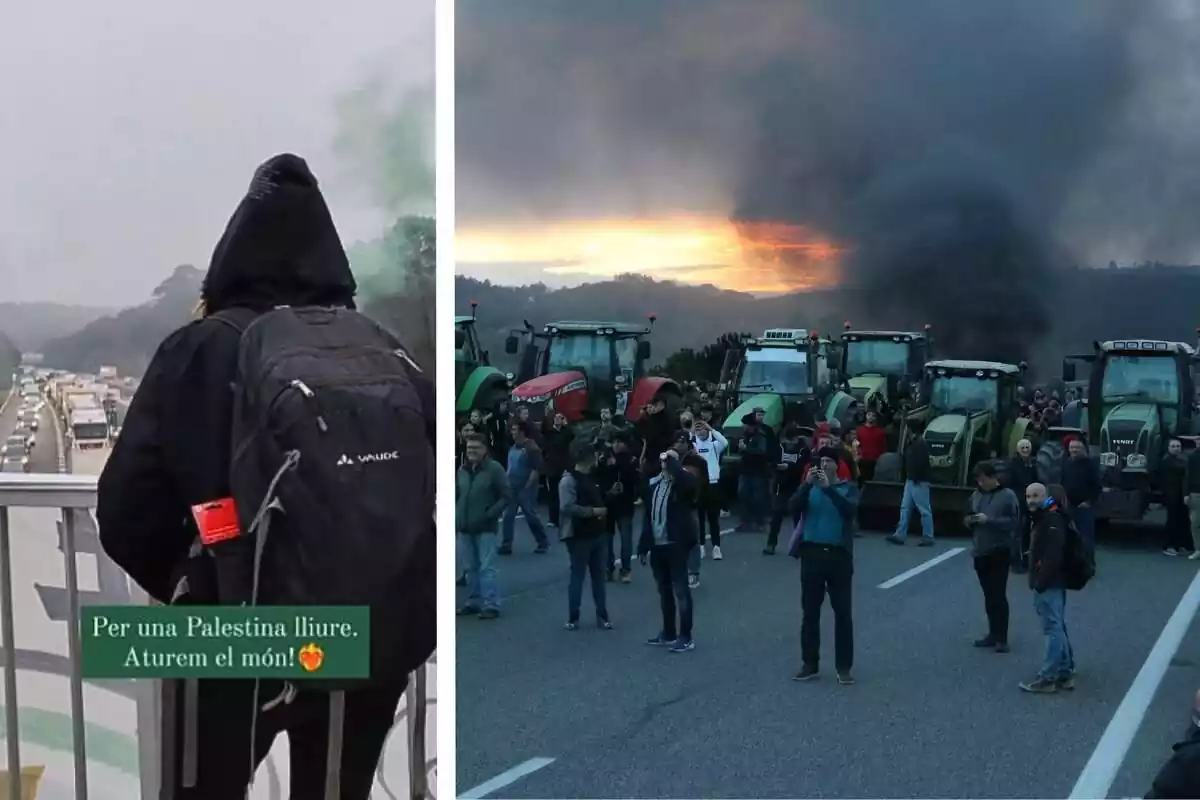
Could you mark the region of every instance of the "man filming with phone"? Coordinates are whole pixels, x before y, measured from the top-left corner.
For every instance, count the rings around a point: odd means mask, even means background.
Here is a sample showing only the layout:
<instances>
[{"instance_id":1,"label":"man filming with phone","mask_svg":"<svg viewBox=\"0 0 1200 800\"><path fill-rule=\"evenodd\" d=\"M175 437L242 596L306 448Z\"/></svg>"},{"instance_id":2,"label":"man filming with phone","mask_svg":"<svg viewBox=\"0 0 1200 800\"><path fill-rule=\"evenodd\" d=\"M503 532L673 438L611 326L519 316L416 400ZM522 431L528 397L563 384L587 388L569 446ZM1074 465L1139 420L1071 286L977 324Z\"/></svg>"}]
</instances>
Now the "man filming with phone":
<instances>
[{"instance_id":1,"label":"man filming with phone","mask_svg":"<svg viewBox=\"0 0 1200 800\"><path fill-rule=\"evenodd\" d=\"M801 562L801 585L802 619L801 634L802 666L794 680L809 680L816 677L819 671L820 627L821 610L827 593L834 614L835 666L838 682L845 686L854 682L851 672L854 652L851 601L853 566L853 546L858 500L857 484L840 476L838 452L829 446L817 452L818 463L808 473L790 502L793 518L803 516L797 555Z\"/></svg>"}]
</instances>

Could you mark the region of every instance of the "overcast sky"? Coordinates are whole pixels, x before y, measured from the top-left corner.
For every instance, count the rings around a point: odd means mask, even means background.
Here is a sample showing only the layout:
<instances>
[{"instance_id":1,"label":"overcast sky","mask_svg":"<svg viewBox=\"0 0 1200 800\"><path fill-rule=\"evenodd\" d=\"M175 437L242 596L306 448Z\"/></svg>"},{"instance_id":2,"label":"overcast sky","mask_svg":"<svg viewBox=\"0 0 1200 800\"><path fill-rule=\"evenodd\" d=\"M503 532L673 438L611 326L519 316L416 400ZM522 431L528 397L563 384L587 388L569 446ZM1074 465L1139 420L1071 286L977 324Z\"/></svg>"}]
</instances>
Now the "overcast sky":
<instances>
[{"instance_id":1,"label":"overcast sky","mask_svg":"<svg viewBox=\"0 0 1200 800\"><path fill-rule=\"evenodd\" d=\"M64 0L9 4L0 33L0 299L116 305L138 304L180 262L205 267L224 225L247 186L255 164L278 152L293 151L305 157L322 183L345 242L376 235L384 222L367 189L348 176L354 171L333 152L336 97L381 76L400 88L433 84L433 0L208 0L202 4L154 0Z\"/></svg>"}]
</instances>

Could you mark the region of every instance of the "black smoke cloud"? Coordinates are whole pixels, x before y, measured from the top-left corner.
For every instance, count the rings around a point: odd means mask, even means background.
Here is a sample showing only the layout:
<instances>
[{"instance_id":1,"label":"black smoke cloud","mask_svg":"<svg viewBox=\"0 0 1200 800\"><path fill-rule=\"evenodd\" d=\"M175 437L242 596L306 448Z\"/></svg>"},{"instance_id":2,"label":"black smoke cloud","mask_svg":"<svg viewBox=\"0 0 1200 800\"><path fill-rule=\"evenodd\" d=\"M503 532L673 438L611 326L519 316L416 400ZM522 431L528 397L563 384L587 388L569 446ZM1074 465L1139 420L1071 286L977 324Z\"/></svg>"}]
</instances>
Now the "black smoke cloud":
<instances>
[{"instance_id":1,"label":"black smoke cloud","mask_svg":"<svg viewBox=\"0 0 1200 800\"><path fill-rule=\"evenodd\" d=\"M1200 197L1200 103L1194 95L1199 47L1186 4L1110 0L969 2L920 0L612 2L601 4L459 0L458 201L461 216L637 214L718 208L737 219L790 221L807 225L848 245L839 304L864 324L909 327L931 322L947 355L1019 360L1033 355L1071 303L1058 294L1058 270L1073 263L1115 260L1193 261L1198 253Z\"/></svg>"}]
</instances>

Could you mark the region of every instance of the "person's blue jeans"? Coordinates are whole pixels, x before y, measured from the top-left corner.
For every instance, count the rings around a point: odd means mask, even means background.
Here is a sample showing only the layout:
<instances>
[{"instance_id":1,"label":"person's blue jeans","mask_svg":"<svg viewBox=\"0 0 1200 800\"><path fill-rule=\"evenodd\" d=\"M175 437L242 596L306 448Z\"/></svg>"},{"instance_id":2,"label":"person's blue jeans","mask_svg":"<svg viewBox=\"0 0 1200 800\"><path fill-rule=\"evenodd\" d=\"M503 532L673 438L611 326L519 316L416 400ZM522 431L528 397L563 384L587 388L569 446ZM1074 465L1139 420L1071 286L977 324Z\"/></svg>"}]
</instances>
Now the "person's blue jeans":
<instances>
[{"instance_id":1,"label":"person's blue jeans","mask_svg":"<svg viewBox=\"0 0 1200 800\"><path fill-rule=\"evenodd\" d=\"M526 522L539 547L549 547L549 542L543 524L538 516L537 494L538 486L516 488L512 488L509 502L502 519L502 538L501 547L511 548L514 537L514 524L518 511L524 513Z\"/></svg>"},{"instance_id":2,"label":"person's blue jeans","mask_svg":"<svg viewBox=\"0 0 1200 800\"><path fill-rule=\"evenodd\" d=\"M899 539L903 539L907 537L912 510L916 509L921 518L922 534L924 538L932 540L934 535L933 518L930 501L930 483L909 481L905 482L901 504L899 521L894 536Z\"/></svg>"},{"instance_id":3,"label":"person's blue jeans","mask_svg":"<svg viewBox=\"0 0 1200 800\"><path fill-rule=\"evenodd\" d=\"M763 527L767 522L770 509L769 480L768 476L742 474L739 478L738 498L739 504L739 510L743 523L750 526Z\"/></svg>"},{"instance_id":4,"label":"person's blue jeans","mask_svg":"<svg viewBox=\"0 0 1200 800\"><path fill-rule=\"evenodd\" d=\"M1076 506L1070 509L1070 517L1081 537L1090 556L1095 554L1095 509L1090 506Z\"/></svg>"},{"instance_id":5,"label":"person's blue jeans","mask_svg":"<svg viewBox=\"0 0 1200 800\"><path fill-rule=\"evenodd\" d=\"M1073 676L1075 669L1073 651L1069 639L1065 622L1065 612L1066 590L1062 588L1051 588L1034 594L1034 606L1042 625L1042 630L1046 640L1046 648L1044 661L1037 678L1047 680L1058 680Z\"/></svg>"},{"instance_id":6,"label":"person's blue jeans","mask_svg":"<svg viewBox=\"0 0 1200 800\"><path fill-rule=\"evenodd\" d=\"M499 592L495 564L497 545L494 531L480 534L458 534L457 538L459 551L462 556L468 590L467 606L481 609L499 609Z\"/></svg>"},{"instance_id":7,"label":"person's blue jeans","mask_svg":"<svg viewBox=\"0 0 1200 800\"><path fill-rule=\"evenodd\" d=\"M606 604L606 588L604 570L607 551L606 537L595 536L584 538L573 537L566 540L569 557L570 571L568 590L568 618L571 623L579 620L585 574L590 578L593 599L597 619L602 621L609 619Z\"/></svg>"},{"instance_id":8,"label":"person's blue jeans","mask_svg":"<svg viewBox=\"0 0 1200 800\"><path fill-rule=\"evenodd\" d=\"M630 571L633 558L633 524L632 515L614 515L610 517L612 528L607 535L607 556L606 565L608 570L614 570L617 555L615 537L619 536L621 566L623 571Z\"/></svg>"}]
</instances>

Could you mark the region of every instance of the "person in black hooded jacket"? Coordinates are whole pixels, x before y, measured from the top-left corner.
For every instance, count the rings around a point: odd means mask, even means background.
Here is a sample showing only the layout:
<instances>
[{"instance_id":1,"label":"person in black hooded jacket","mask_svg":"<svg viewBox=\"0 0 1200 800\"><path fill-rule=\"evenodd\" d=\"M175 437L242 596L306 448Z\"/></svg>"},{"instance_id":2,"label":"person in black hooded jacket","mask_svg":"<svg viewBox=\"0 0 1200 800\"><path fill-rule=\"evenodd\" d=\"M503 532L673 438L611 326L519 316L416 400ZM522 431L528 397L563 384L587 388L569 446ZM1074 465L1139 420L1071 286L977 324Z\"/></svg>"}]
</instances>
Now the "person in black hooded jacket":
<instances>
[{"instance_id":1,"label":"person in black hooded jacket","mask_svg":"<svg viewBox=\"0 0 1200 800\"><path fill-rule=\"evenodd\" d=\"M174 332L160 345L129 408L123 429L100 477L96 512L100 539L106 553L151 596L162 603L210 604L222 597L210 558L188 558L198 534L190 510L195 505L230 496L230 443L240 332L212 315L231 307L263 312L280 305L353 307L356 284L327 206L306 163L295 155L280 155L261 165L214 251L203 285L198 319ZM243 796L250 778L251 751L257 765L281 730L289 733L292 800L323 798L330 708L326 694L299 692L291 695L279 681L262 680L257 697L261 703L277 696L290 700L254 714L254 682L247 679L198 680L195 759L191 766L181 747L183 720L163 726L163 796L183 800L223 800ZM346 692L340 778L342 800L368 800L378 760L408 679L403 674L385 686ZM429 441L434 442L433 385L414 375L414 385L425 406ZM163 709L176 708L183 690L179 681L165 681ZM436 583L429 578L426 607L413 612L435 619ZM428 644L432 650L435 633L431 625Z\"/></svg>"}]
</instances>

